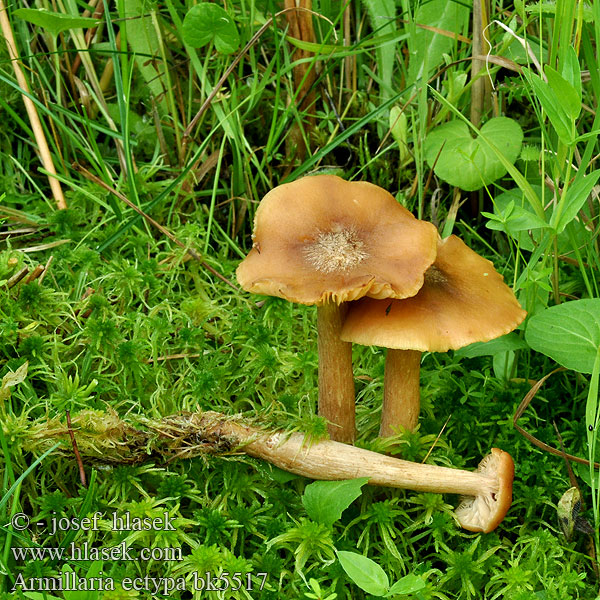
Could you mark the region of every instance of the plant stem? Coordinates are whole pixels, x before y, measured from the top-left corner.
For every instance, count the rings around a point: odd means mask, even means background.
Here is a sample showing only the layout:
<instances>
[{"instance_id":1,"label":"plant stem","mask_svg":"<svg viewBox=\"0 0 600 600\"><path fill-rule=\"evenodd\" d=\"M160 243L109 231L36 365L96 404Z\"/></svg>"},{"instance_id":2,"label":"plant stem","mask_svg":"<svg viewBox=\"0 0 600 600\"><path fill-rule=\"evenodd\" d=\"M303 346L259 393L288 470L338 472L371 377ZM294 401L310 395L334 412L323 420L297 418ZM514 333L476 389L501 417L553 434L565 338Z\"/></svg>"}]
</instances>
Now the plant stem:
<instances>
[{"instance_id":1,"label":"plant stem","mask_svg":"<svg viewBox=\"0 0 600 600\"><path fill-rule=\"evenodd\" d=\"M41 160L45 170L49 173L48 180L58 209L67 209L67 204L59 181L54 176L56 172L50 151L38 113L35 105L28 95L30 91L24 72L20 65L19 55L4 1L0 0L0 27L2 31L17 81L22 91L23 102L25 106L39 150Z\"/></svg>"},{"instance_id":2,"label":"plant stem","mask_svg":"<svg viewBox=\"0 0 600 600\"><path fill-rule=\"evenodd\" d=\"M347 309L346 303L338 305L330 301L317 307L318 348L319 362L318 384L319 390L318 413L328 420L328 430L331 439L340 442L353 443L355 438L355 397L352 364L352 343L341 341L340 336L342 321Z\"/></svg>"},{"instance_id":3,"label":"plant stem","mask_svg":"<svg viewBox=\"0 0 600 600\"><path fill-rule=\"evenodd\" d=\"M395 434L398 427L401 426L412 431L417 425L420 409L420 364L422 351L388 349L386 360L384 382L384 395L380 431L380 437L387 437Z\"/></svg>"}]
</instances>

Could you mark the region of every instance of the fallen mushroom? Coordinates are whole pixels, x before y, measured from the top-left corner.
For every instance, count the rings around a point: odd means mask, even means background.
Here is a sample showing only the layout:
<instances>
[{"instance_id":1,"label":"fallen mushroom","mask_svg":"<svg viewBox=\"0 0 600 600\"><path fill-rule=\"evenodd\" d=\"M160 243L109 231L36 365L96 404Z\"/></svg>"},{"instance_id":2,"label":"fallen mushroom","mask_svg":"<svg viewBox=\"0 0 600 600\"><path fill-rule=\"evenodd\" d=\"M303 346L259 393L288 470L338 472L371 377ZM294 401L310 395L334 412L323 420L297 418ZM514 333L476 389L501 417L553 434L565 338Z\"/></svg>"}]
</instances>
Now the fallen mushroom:
<instances>
[{"instance_id":1,"label":"fallen mushroom","mask_svg":"<svg viewBox=\"0 0 600 600\"><path fill-rule=\"evenodd\" d=\"M411 430L417 425L420 408L420 386L419 381L421 354L425 351L445 351L462 347L477 341L487 341L510 332L522 322L526 315L510 288L504 283L503 278L494 268L492 263L469 248L457 237L453 235L439 242L436 260L426 273L424 285L415 296L401 300L377 300L366 298L350 304L341 335L342 340L367 345L376 345L388 348L384 379L384 396L380 432L381 437L393 435L400 425Z\"/></svg>"},{"instance_id":2,"label":"fallen mushroom","mask_svg":"<svg viewBox=\"0 0 600 600\"><path fill-rule=\"evenodd\" d=\"M52 450L73 457L70 435L75 431L80 455L86 464L115 465L188 459L209 454L214 456L244 453L269 462L292 473L319 480L340 480L366 477L371 485L385 486L425 492L459 494L467 497L456 510L457 519L463 527L472 531L489 532L501 522L511 504L514 465L509 453L494 448L481 462L475 472L434 465L410 462L330 440L311 443L303 434L263 430L217 412L186 412L155 419L143 418L136 424L123 420L115 413L85 409L74 415L70 427L66 427L61 418L40 420L22 432L24 449L37 454ZM55 442L60 439L66 440L57 450Z\"/></svg>"},{"instance_id":3,"label":"fallen mushroom","mask_svg":"<svg viewBox=\"0 0 600 600\"><path fill-rule=\"evenodd\" d=\"M355 435L354 406L355 397L352 370L351 344L340 340L339 336L347 302L365 296L376 298L404 298L415 294L423 284L424 272L435 260L437 233L432 224L418 220L382 188L366 182L348 182L336 176L320 175L307 177L274 188L261 201L255 216L252 250L237 268L237 280L247 292L277 296L291 301L317 306L319 366L319 413L328 420L330 437L335 440L352 443Z\"/></svg>"},{"instance_id":4,"label":"fallen mushroom","mask_svg":"<svg viewBox=\"0 0 600 600\"><path fill-rule=\"evenodd\" d=\"M264 432L252 427L241 425L231 420L219 419L218 413L204 413L204 438L226 439L231 447L240 446L245 453L267 461L284 470L313 479L324 480L338 480L368 477L371 485L386 486L425 492L461 494L468 497L463 500L454 513L462 527L471 531L487 533L495 529L505 516L512 502L512 484L514 476L514 462L507 452L495 448L481 461L476 472L434 465L410 462L330 440L309 444L302 433L287 435L283 432Z\"/></svg>"}]
</instances>

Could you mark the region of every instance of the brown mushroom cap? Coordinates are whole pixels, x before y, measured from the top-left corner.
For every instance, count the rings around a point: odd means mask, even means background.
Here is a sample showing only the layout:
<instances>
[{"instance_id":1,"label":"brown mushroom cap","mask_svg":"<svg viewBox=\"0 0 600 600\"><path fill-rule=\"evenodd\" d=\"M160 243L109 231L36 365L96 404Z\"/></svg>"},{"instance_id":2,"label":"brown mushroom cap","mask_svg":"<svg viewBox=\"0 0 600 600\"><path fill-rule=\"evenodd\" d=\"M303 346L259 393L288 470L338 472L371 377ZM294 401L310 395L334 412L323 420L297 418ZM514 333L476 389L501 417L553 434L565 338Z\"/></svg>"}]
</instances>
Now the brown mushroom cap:
<instances>
[{"instance_id":1,"label":"brown mushroom cap","mask_svg":"<svg viewBox=\"0 0 600 600\"><path fill-rule=\"evenodd\" d=\"M237 280L246 291L279 297L305 304L321 304L328 301L339 303L364 296L405 298L414 295L422 285L424 272L433 263L436 254L437 232L432 224L418 220L381 187L365 182L349 182L331 174L305 177L294 182L280 185L265 195L256 212L253 237L253 248L237 269Z\"/></svg>"},{"instance_id":2,"label":"brown mushroom cap","mask_svg":"<svg viewBox=\"0 0 600 600\"><path fill-rule=\"evenodd\" d=\"M522 322L526 315L513 293L490 261L478 255L455 235L439 241L437 257L431 268L426 272L424 285L415 296L401 300L376 300L365 298L351 304L342 331L341 339L351 342L397 349L428 351L445 351L462 347L477 341L488 341L512 331Z\"/></svg>"},{"instance_id":3,"label":"brown mushroom cap","mask_svg":"<svg viewBox=\"0 0 600 600\"><path fill-rule=\"evenodd\" d=\"M503 519L511 505L512 499L512 488L514 476L514 462L509 454L494 447L489 454L479 464L477 472L489 478L489 483L478 496L465 498L455 511L455 515L462 527L470 531L487 533L495 529Z\"/></svg>"}]
</instances>

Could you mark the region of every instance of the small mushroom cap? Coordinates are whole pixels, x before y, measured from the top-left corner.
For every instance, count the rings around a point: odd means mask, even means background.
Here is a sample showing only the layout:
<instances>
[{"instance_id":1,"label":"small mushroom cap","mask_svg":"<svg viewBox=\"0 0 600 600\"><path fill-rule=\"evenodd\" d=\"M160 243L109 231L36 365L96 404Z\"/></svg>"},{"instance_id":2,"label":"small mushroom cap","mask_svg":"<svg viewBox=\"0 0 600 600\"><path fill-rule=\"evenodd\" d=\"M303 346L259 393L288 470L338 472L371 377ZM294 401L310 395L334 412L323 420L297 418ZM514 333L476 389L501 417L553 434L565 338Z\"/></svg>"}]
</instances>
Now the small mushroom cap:
<instances>
[{"instance_id":1,"label":"small mushroom cap","mask_svg":"<svg viewBox=\"0 0 600 600\"><path fill-rule=\"evenodd\" d=\"M462 527L470 531L487 533L495 529L504 518L512 503L512 488L514 476L514 463L512 458L508 453L494 447L490 453L480 462L477 472L485 476L489 481L478 496L465 498L455 511L455 515Z\"/></svg>"},{"instance_id":2,"label":"small mushroom cap","mask_svg":"<svg viewBox=\"0 0 600 600\"><path fill-rule=\"evenodd\" d=\"M265 195L256 212L253 237L253 248L237 269L237 279L243 289L254 293L276 296L304 304L320 304L330 301L339 303L368 295L377 298L404 298L415 294L423 284L424 271L434 262L437 248L437 232L432 224L418 220L381 187L365 182L348 182L336 176L319 175L302 178L294 182L278 186Z\"/></svg>"},{"instance_id":3,"label":"small mushroom cap","mask_svg":"<svg viewBox=\"0 0 600 600\"><path fill-rule=\"evenodd\" d=\"M439 241L437 257L433 265L425 274L425 283L415 296L401 300L376 300L365 298L351 304L341 334L342 340L367 345L376 345L388 348L425 351L445 351L459 348L478 341L488 341L512 331L522 322L526 315L513 293L490 261L478 255L455 235Z\"/></svg>"}]
</instances>

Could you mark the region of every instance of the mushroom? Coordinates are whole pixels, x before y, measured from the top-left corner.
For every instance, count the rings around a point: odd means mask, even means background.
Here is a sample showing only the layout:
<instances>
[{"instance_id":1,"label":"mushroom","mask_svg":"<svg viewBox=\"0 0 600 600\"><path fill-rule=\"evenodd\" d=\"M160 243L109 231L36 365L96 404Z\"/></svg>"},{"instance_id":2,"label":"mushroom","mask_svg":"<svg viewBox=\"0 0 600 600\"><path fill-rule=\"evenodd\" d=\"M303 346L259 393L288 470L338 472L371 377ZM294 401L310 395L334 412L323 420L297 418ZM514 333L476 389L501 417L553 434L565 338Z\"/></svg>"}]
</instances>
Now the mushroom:
<instances>
[{"instance_id":1,"label":"mushroom","mask_svg":"<svg viewBox=\"0 0 600 600\"><path fill-rule=\"evenodd\" d=\"M341 335L342 340L367 345L378 345L388 348L384 379L384 396L380 432L381 437L392 435L399 426L413 430L417 423L420 409L420 393L419 378L421 354L426 351L445 351L462 347L477 341L487 341L510 332L522 322L526 315L510 288L504 283L502 275L495 271L493 264L470 249L455 234L439 242L436 260L426 273L424 285L415 296L401 300L377 300L366 298L350 304Z\"/></svg>"},{"instance_id":2,"label":"mushroom","mask_svg":"<svg viewBox=\"0 0 600 600\"><path fill-rule=\"evenodd\" d=\"M355 397L352 369L351 344L340 340L339 336L347 302L366 296L374 298L404 298L415 294L423 284L424 272L435 260L437 232L432 224L418 220L382 188L366 182L348 182L333 175L319 175L302 178L294 182L278 186L265 195L256 212L254 224L253 247L237 269L237 280L246 291L275 296L308 305L317 305L318 350L319 354L319 413L328 420L328 430L332 439L352 443L355 435L354 406Z\"/></svg>"},{"instance_id":3,"label":"mushroom","mask_svg":"<svg viewBox=\"0 0 600 600\"><path fill-rule=\"evenodd\" d=\"M456 517L464 528L475 532L489 532L496 528L503 519L512 501L512 484L514 477L514 462L509 454L494 447L490 454L485 457L478 466L477 473L486 478L496 483L496 490L463 499L455 512Z\"/></svg>"},{"instance_id":4,"label":"mushroom","mask_svg":"<svg viewBox=\"0 0 600 600\"><path fill-rule=\"evenodd\" d=\"M386 486L425 492L459 494L466 497L455 511L455 515L462 527L471 531L487 533L495 529L504 517L511 505L514 462L507 452L495 448L481 461L476 472L407 461L330 440L308 443L303 433L268 432L237 423L216 413L204 413L201 418L202 439L227 439L230 447L238 446L247 454L267 461L284 470L313 479L324 480L340 480L367 477L370 485Z\"/></svg>"}]
</instances>

